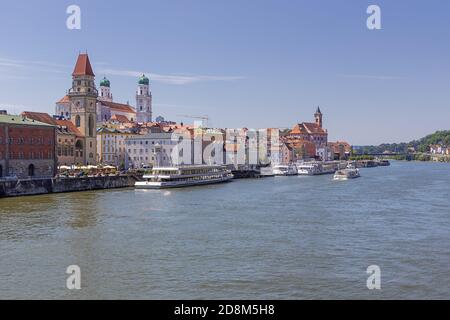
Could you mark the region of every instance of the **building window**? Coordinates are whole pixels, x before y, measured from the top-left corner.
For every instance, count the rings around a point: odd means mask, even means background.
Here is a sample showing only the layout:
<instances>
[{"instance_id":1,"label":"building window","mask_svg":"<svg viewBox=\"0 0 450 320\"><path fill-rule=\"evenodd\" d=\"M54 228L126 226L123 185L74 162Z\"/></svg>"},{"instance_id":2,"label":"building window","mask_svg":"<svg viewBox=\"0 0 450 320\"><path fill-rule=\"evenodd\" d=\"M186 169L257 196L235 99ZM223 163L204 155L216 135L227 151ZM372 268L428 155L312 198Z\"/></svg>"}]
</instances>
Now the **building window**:
<instances>
[{"instance_id":1,"label":"building window","mask_svg":"<svg viewBox=\"0 0 450 320\"><path fill-rule=\"evenodd\" d=\"M80 127L81 125L81 120L79 115L78 114L75 118L75 123L76 127Z\"/></svg>"},{"instance_id":2,"label":"building window","mask_svg":"<svg viewBox=\"0 0 450 320\"><path fill-rule=\"evenodd\" d=\"M28 168L28 176L32 177L33 176L35 175L35 168L33 164L30 164Z\"/></svg>"}]
</instances>

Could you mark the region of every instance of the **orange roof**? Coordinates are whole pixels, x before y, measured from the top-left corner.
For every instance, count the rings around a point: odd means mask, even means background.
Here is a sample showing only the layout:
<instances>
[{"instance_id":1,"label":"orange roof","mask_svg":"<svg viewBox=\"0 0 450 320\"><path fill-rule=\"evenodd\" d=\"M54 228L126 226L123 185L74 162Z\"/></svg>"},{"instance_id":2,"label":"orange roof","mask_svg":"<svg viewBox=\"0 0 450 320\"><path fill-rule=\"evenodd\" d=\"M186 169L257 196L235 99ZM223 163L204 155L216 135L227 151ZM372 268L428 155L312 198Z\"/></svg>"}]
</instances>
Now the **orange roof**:
<instances>
[{"instance_id":1,"label":"orange roof","mask_svg":"<svg viewBox=\"0 0 450 320\"><path fill-rule=\"evenodd\" d=\"M74 70L72 76L81 76L86 75L95 76L95 74L94 74L87 54L79 54Z\"/></svg>"},{"instance_id":2,"label":"orange roof","mask_svg":"<svg viewBox=\"0 0 450 320\"><path fill-rule=\"evenodd\" d=\"M301 124L297 124L297 126L296 124L292 130L291 130L290 134L305 134L307 133L303 126Z\"/></svg>"},{"instance_id":3,"label":"orange roof","mask_svg":"<svg viewBox=\"0 0 450 320\"><path fill-rule=\"evenodd\" d=\"M47 113L35 112L25 111L21 113L21 115L29 119L30 119L48 124L52 125L56 125L57 124L55 119L48 114Z\"/></svg>"},{"instance_id":4,"label":"orange roof","mask_svg":"<svg viewBox=\"0 0 450 320\"><path fill-rule=\"evenodd\" d=\"M302 124L306 130L309 132L307 133L318 134L326 134L326 131L317 124L315 123L302 123Z\"/></svg>"},{"instance_id":5,"label":"orange roof","mask_svg":"<svg viewBox=\"0 0 450 320\"><path fill-rule=\"evenodd\" d=\"M111 116L110 120L116 120L121 123L127 123L131 121L125 116L123 115L119 115L115 114Z\"/></svg>"},{"instance_id":6,"label":"orange roof","mask_svg":"<svg viewBox=\"0 0 450 320\"><path fill-rule=\"evenodd\" d=\"M59 103L69 103L70 101L69 97L70 96L66 95L58 101L56 102Z\"/></svg>"},{"instance_id":7,"label":"orange roof","mask_svg":"<svg viewBox=\"0 0 450 320\"><path fill-rule=\"evenodd\" d=\"M68 132L76 135L77 136L82 137L83 135L73 123L69 120L56 120L56 124L61 127L66 127Z\"/></svg>"},{"instance_id":8,"label":"orange roof","mask_svg":"<svg viewBox=\"0 0 450 320\"><path fill-rule=\"evenodd\" d=\"M127 104L123 104L112 102L104 101L100 101L100 103L108 107L117 111L131 113L136 113L136 112L134 108Z\"/></svg>"}]
</instances>

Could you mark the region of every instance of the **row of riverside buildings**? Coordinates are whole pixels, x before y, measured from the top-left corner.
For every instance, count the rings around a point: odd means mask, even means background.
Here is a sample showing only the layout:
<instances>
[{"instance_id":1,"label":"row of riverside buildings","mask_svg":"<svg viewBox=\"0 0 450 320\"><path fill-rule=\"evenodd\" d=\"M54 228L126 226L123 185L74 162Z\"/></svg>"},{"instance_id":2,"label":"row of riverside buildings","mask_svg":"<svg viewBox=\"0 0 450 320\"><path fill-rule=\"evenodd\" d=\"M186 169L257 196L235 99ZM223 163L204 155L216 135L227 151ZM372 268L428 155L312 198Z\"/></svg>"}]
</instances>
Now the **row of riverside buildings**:
<instances>
[{"instance_id":1,"label":"row of riverside buildings","mask_svg":"<svg viewBox=\"0 0 450 320\"><path fill-rule=\"evenodd\" d=\"M59 166L108 164L124 169L157 166L169 166L173 164L172 151L177 142L173 138L174 132L190 138L192 146L197 144L194 137L198 137L198 130L193 126L167 121L160 116L153 120L152 109L152 97L149 78L143 75L138 79L135 106L114 101L109 80L105 77L100 81L98 90L95 83L95 75L87 54L79 54L72 76L72 86L60 100L56 102L54 115L38 112L25 111L18 115L10 115L4 110L0 112L0 179L6 177L19 178L55 176ZM268 162L288 163L311 158L326 160L345 157L351 150L350 144L343 142L328 142L328 132L323 127L323 115L319 107L314 115L314 122L304 122L296 124L292 129L281 130L275 141L271 138L275 129L262 129L268 140L277 145L277 153L266 152ZM201 136L223 136L223 146L216 152L223 152L225 157L238 157L238 148L235 140L231 141L226 135L227 129L201 128ZM204 150L211 142L202 141L199 146ZM201 162L207 163L211 160L204 158L201 152ZM249 129L243 128L239 134L246 133ZM245 142L247 151L249 142ZM190 157L195 161L193 153Z\"/></svg>"}]
</instances>

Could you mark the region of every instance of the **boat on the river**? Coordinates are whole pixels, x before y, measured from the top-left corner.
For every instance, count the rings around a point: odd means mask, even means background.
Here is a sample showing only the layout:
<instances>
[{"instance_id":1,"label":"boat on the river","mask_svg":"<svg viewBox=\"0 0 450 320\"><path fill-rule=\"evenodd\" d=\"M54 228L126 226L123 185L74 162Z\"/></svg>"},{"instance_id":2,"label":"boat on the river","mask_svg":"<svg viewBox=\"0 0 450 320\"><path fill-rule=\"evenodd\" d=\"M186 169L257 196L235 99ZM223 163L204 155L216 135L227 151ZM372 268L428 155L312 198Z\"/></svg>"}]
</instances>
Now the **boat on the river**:
<instances>
[{"instance_id":1,"label":"boat on the river","mask_svg":"<svg viewBox=\"0 0 450 320\"><path fill-rule=\"evenodd\" d=\"M356 178L360 177L359 169L355 168L348 168L344 169L338 170L334 173L333 180L347 180Z\"/></svg>"},{"instance_id":2,"label":"boat on the river","mask_svg":"<svg viewBox=\"0 0 450 320\"><path fill-rule=\"evenodd\" d=\"M138 181L134 184L137 189L156 189L182 187L194 186L227 182L233 179L233 175L227 166L215 165L185 165L187 166L169 167L156 167L152 169L151 173L143 176L144 181Z\"/></svg>"},{"instance_id":3,"label":"boat on the river","mask_svg":"<svg viewBox=\"0 0 450 320\"><path fill-rule=\"evenodd\" d=\"M303 163L299 164L296 165L298 172L299 175L316 175L321 174L322 169L319 163L311 162L307 163Z\"/></svg>"},{"instance_id":4,"label":"boat on the river","mask_svg":"<svg viewBox=\"0 0 450 320\"><path fill-rule=\"evenodd\" d=\"M377 160L378 167L379 166L390 166L390 164L389 160L384 159L381 159Z\"/></svg>"},{"instance_id":5,"label":"boat on the river","mask_svg":"<svg viewBox=\"0 0 450 320\"><path fill-rule=\"evenodd\" d=\"M288 176L297 175L298 173L297 169L295 165L291 164L285 165L279 164L273 166L273 174L276 176Z\"/></svg>"},{"instance_id":6,"label":"boat on the river","mask_svg":"<svg viewBox=\"0 0 450 320\"><path fill-rule=\"evenodd\" d=\"M336 170L340 169L340 162L333 161L325 162L313 161L311 162L300 162L296 164L297 170L299 175L316 175L331 174L335 173Z\"/></svg>"}]
</instances>

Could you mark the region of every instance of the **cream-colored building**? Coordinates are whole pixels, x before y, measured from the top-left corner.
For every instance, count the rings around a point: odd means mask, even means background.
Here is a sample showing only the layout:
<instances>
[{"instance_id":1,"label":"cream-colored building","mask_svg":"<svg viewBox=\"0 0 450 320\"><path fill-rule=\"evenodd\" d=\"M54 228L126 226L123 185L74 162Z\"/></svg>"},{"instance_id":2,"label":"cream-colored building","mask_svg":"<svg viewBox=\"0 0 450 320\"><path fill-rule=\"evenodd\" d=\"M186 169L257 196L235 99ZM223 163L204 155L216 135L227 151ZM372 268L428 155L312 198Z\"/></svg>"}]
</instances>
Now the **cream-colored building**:
<instances>
[{"instance_id":1,"label":"cream-colored building","mask_svg":"<svg viewBox=\"0 0 450 320\"><path fill-rule=\"evenodd\" d=\"M105 164L114 166L119 167L125 167L126 159L126 152L125 139L133 135L130 133L105 127L97 129L97 162L100 164Z\"/></svg>"}]
</instances>

